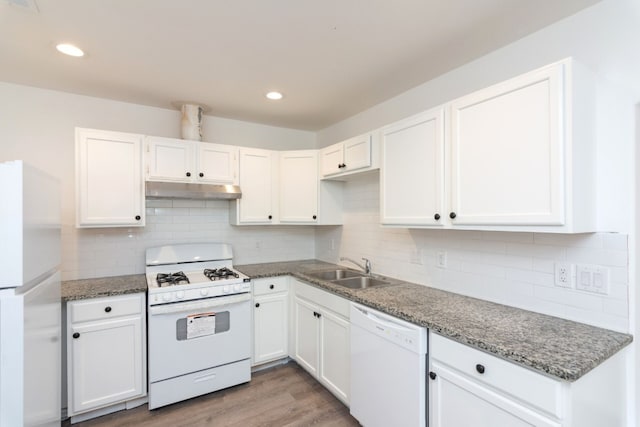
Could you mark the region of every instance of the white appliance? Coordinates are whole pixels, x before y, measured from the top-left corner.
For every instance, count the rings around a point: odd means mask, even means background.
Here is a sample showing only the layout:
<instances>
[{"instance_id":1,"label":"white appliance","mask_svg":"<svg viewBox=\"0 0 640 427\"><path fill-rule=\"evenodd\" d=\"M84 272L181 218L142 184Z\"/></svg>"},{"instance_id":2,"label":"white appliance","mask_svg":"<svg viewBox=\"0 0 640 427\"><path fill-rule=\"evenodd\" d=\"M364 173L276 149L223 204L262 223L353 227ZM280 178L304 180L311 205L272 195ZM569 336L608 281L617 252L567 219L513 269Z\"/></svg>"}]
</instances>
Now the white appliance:
<instances>
[{"instance_id":1,"label":"white appliance","mask_svg":"<svg viewBox=\"0 0 640 427\"><path fill-rule=\"evenodd\" d=\"M60 279L60 213L59 184L57 180L20 161L0 163L0 268L3 273L0 277L0 426L59 426L61 417L61 312Z\"/></svg>"},{"instance_id":2,"label":"white appliance","mask_svg":"<svg viewBox=\"0 0 640 427\"><path fill-rule=\"evenodd\" d=\"M365 427L409 426L414 427L426 426L427 421L427 379L426 374L427 356L427 332L425 328L406 322L355 303L351 303L350 315L351 355L351 386L350 413Z\"/></svg>"},{"instance_id":3,"label":"white appliance","mask_svg":"<svg viewBox=\"0 0 640 427\"><path fill-rule=\"evenodd\" d=\"M251 287L250 278L232 269L233 252L230 245L219 243L198 243L149 248L146 253L146 270L148 289L148 334L149 410L207 393L250 381L251 333Z\"/></svg>"}]
</instances>

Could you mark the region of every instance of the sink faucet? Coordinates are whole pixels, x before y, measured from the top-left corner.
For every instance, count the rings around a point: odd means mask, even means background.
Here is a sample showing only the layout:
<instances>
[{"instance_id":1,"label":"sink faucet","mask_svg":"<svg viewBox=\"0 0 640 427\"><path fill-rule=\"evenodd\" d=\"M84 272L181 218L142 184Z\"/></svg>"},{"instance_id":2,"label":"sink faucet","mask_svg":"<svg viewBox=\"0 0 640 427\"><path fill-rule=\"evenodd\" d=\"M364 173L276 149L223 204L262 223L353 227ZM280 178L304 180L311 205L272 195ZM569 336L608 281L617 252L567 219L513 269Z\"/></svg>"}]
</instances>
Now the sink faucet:
<instances>
[{"instance_id":1,"label":"sink faucet","mask_svg":"<svg viewBox=\"0 0 640 427\"><path fill-rule=\"evenodd\" d=\"M346 257L340 257L341 262L342 261L348 261L356 265L366 273L364 274L370 275L371 273L371 263L369 259L363 257L362 260L365 261L364 265L350 258Z\"/></svg>"}]
</instances>

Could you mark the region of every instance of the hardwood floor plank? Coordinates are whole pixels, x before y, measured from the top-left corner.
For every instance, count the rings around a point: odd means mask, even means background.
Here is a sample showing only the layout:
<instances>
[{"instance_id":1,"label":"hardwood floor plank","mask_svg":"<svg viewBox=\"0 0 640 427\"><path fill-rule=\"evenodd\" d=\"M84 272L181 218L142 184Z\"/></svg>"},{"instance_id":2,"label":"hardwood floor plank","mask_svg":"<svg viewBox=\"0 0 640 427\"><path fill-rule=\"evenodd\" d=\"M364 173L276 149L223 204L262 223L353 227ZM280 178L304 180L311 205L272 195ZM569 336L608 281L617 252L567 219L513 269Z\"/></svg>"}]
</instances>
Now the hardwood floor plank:
<instances>
[{"instance_id":1,"label":"hardwood floor plank","mask_svg":"<svg viewBox=\"0 0 640 427\"><path fill-rule=\"evenodd\" d=\"M252 382L150 411L146 405L126 411L122 411L73 425L75 427L259 427L285 426L290 427L313 426L340 427L359 426L358 422L349 414L349 409L345 406L321 385L294 362L253 373ZM70 426L69 419L63 423L64 427Z\"/></svg>"}]
</instances>

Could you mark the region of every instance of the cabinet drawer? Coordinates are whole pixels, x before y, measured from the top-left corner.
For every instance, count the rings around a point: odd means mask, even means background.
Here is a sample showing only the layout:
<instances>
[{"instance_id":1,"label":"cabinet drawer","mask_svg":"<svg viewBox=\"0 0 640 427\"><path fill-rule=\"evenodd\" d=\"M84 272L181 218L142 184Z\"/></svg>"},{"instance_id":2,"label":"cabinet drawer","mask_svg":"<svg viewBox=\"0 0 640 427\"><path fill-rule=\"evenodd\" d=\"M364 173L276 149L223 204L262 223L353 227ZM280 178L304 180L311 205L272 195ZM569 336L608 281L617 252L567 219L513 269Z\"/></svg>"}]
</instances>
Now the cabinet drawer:
<instances>
[{"instance_id":1,"label":"cabinet drawer","mask_svg":"<svg viewBox=\"0 0 640 427\"><path fill-rule=\"evenodd\" d=\"M429 349L430 357L438 362L449 366L481 383L496 389L557 418L561 418L562 414L562 386L561 382L549 378L528 369L435 334L431 333L429 338ZM483 373L478 372L483 369Z\"/></svg>"},{"instance_id":2,"label":"cabinet drawer","mask_svg":"<svg viewBox=\"0 0 640 427\"><path fill-rule=\"evenodd\" d=\"M113 318L127 315L142 314L144 294L135 294L133 295L127 295L76 301L68 303L68 307L72 323L103 319Z\"/></svg>"},{"instance_id":3,"label":"cabinet drawer","mask_svg":"<svg viewBox=\"0 0 640 427\"><path fill-rule=\"evenodd\" d=\"M330 310L348 320L350 317L350 303L347 299L304 283L296 280L295 291L296 296L299 296L305 299Z\"/></svg>"},{"instance_id":4,"label":"cabinet drawer","mask_svg":"<svg viewBox=\"0 0 640 427\"><path fill-rule=\"evenodd\" d=\"M288 279L285 275L280 277L277 277L261 279L257 279L253 280L253 295L262 295L288 291Z\"/></svg>"}]
</instances>

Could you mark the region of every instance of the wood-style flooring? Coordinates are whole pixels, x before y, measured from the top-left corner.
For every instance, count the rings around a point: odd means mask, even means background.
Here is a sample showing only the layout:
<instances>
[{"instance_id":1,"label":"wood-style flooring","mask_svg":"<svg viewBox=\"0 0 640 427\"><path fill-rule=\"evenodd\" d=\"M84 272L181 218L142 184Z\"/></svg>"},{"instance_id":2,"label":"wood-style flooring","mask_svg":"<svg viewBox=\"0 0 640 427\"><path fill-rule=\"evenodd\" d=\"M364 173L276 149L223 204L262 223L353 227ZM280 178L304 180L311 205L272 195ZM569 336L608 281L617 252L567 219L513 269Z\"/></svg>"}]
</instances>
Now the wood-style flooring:
<instances>
[{"instance_id":1,"label":"wood-style flooring","mask_svg":"<svg viewBox=\"0 0 640 427\"><path fill-rule=\"evenodd\" d=\"M251 382L168 406L149 411L146 404L136 408L107 415L72 425L76 427L110 427L114 426L147 427L193 427L214 426L219 427L288 426L359 426L358 422L350 416L348 408L294 362L253 373ZM70 425L68 420L63 423L65 427Z\"/></svg>"}]
</instances>

